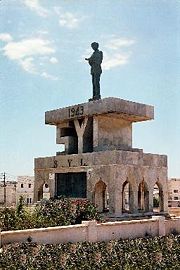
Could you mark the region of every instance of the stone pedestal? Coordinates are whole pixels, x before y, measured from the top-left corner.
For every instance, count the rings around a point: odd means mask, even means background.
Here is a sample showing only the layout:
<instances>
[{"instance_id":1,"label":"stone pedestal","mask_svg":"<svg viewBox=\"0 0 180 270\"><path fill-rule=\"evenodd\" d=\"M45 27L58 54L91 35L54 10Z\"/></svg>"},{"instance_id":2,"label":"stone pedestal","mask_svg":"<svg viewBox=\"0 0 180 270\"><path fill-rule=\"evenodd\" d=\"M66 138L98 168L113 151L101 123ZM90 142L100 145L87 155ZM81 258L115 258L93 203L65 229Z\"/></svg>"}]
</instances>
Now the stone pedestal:
<instances>
[{"instance_id":1,"label":"stone pedestal","mask_svg":"<svg viewBox=\"0 0 180 270\"><path fill-rule=\"evenodd\" d=\"M153 188L156 183L159 189L161 207L160 211L167 211L167 157L164 155L148 154L144 153L142 149L134 149L132 145L132 123L154 119L154 110L152 106L147 105L124 100L117 98L106 98L51 111L45 112L45 123L51 125L55 125L57 130L56 135L56 143L65 145L65 152L52 157L40 158L35 159L35 202L38 197L38 190L43 183L47 182L50 187L51 196L57 196L59 191L63 190L65 196L75 197L85 193L87 198L96 204L99 211L105 211L118 216L126 212L129 214L134 214L140 211L148 212L153 210ZM53 179L48 178L50 174L54 175ZM78 189L76 185L80 185Z\"/></svg>"}]
</instances>

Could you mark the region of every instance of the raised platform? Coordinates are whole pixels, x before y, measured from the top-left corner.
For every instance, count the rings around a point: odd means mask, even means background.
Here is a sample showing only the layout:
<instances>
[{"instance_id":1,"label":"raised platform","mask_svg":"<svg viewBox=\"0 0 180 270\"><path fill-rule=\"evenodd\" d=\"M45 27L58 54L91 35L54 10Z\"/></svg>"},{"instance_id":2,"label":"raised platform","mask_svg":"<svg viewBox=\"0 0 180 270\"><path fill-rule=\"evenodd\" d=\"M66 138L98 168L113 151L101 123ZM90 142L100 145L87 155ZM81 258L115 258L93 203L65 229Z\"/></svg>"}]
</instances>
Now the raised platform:
<instances>
[{"instance_id":1,"label":"raised platform","mask_svg":"<svg viewBox=\"0 0 180 270\"><path fill-rule=\"evenodd\" d=\"M149 120L154 119L154 107L152 106L134 102L125 100L118 98L111 97L84 103L78 104L71 106L54 110L48 111L45 114L45 124L57 125L64 122L78 118L82 118L86 116L90 117L96 115L108 115L109 117L113 116L114 117L123 119L127 120L131 122L136 122Z\"/></svg>"}]
</instances>

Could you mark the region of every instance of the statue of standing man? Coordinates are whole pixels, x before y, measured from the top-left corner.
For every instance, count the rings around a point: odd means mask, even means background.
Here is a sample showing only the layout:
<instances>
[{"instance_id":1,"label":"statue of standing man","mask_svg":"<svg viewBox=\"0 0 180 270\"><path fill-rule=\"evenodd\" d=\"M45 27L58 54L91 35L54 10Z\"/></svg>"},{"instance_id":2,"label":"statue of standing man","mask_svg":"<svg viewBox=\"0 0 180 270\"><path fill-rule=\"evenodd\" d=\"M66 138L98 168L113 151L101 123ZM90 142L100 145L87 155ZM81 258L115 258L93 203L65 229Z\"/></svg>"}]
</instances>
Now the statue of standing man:
<instances>
[{"instance_id":1,"label":"statue of standing man","mask_svg":"<svg viewBox=\"0 0 180 270\"><path fill-rule=\"evenodd\" d=\"M92 100L96 100L101 99L100 90L100 77L102 72L101 65L103 58L103 52L98 50L99 45L97 42L93 42L91 45L91 46L94 51L90 58L85 58L89 63L89 64L91 67L92 82L93 88L93 96Z\"/></svg>"}]
</instances>

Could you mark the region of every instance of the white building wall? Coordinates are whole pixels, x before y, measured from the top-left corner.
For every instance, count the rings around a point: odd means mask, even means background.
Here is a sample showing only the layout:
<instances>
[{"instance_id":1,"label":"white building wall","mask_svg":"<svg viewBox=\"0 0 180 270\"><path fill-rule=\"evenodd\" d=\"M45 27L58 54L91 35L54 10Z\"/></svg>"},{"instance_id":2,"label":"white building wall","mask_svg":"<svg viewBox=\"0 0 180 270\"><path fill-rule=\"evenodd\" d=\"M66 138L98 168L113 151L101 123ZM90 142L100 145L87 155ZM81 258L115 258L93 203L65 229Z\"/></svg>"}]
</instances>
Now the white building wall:
<instances>
[{"instance_id":1,"label":"white building wall","mask_svg":"<svg viewBox=\"0 0 180 270\"><path fill-rule=\"evenodd\" d=\"M5 205L9 207L10 206L14 206L16 203L16 182L10 181L6 181L6 185L4 188L4 183L0 183L0 204Z\"/></svg>"},{"instance_id":2,"label":"white building wall","mask_svg":"<svg viewBox=\"0 0 180 270\"><path fill-rule=\"evenodd\" d=\"M20 197L22 196L24 198L24 202L27 204L31 204L33 203L34 195L34 177L32 176L18 176L17 180L16 197L16 202L18 202Z\"/></svg>"},{"instance_id":3,"label":"white building wall","mask_svg":"<svg viewBox=\"0 0 180 270\"><path fill-rule=\"evenodd\" d=\"M169 207L180 207L180 179L175 178L171 178L168 182L168 197Z\"/></svg>"}]
</instances>

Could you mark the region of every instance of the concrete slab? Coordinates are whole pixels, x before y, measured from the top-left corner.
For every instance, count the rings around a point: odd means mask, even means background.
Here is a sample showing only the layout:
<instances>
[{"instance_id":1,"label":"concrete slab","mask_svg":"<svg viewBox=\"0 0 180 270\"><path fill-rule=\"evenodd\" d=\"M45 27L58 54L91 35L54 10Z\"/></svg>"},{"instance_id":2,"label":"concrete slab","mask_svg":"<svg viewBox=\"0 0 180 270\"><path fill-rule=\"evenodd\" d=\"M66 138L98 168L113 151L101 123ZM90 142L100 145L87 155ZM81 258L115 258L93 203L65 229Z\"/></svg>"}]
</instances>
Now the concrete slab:
<instances>
[{"instance_id":1,"label":"concrete slab","mask_svg":"<svg viewBox=\"0 0 180 270\"><path fill-rule=\"evenodd\" d=\"M85 103L78 104L71 106L54 110L48 111L45 114L45 123L52 125L57 125L64 122L78 118L83 118L86 116L90 117L96 115L106 115L114 117L121 118L127 120L131 122L136 122L149 120L154 119L154 107L152 106L134 102L112 97L108 97L103 99L92 101Z\"/></svg>"}]
</instances>

